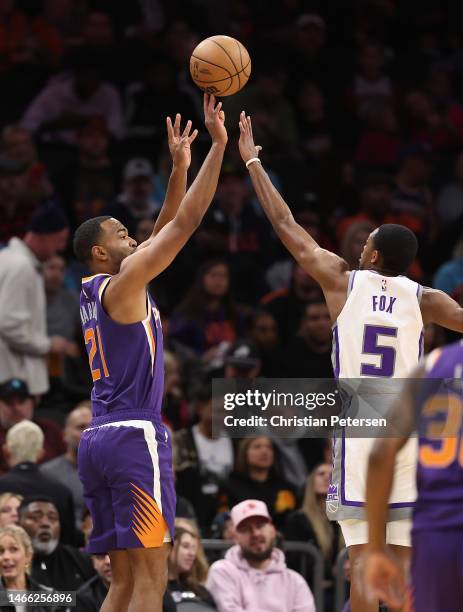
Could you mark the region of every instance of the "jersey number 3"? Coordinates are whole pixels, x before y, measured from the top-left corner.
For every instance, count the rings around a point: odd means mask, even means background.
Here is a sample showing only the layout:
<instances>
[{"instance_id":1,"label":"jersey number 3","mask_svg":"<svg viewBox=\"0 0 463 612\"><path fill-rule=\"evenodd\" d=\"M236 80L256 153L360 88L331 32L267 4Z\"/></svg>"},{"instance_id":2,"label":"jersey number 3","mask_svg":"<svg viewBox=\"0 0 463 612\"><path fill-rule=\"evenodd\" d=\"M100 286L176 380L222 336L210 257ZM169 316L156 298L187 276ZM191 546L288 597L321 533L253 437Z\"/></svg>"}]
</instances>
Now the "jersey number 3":
<instances>
[{"instance_id":1,"label":"jersey number 3","mask_svg":"<svg viewBox=\"0 0 463 612\"><path fill-rule=\"evenodd\" d=\"M397 337L397 328L383 326L369 325L365 325L364 330L362 353L364 355L373 355L380 356L380 366L372 364L362 363L360 373L362 376L383 377L392 377L395 369L396 349L390 346L385 346L378 343L378 336Z\"/></svg>"},{"instance_id":2,"label":"jersey number 3","mask_svg":"<svg viewBox=\"0 0 463 612\"><path fill-rule=\"evenodd\" d=\"M93 363L95 356L98 350L103 371L104 377L108 377L109 373L107 367L101 342L99 327L96 325L96 334L94 328L88 328L85 332L85 344L90 343L90 347L88 352L89 356L89 362L93 381L95 382L101 378L101 368L94 368Z\"/></svg>"}]
</instances>

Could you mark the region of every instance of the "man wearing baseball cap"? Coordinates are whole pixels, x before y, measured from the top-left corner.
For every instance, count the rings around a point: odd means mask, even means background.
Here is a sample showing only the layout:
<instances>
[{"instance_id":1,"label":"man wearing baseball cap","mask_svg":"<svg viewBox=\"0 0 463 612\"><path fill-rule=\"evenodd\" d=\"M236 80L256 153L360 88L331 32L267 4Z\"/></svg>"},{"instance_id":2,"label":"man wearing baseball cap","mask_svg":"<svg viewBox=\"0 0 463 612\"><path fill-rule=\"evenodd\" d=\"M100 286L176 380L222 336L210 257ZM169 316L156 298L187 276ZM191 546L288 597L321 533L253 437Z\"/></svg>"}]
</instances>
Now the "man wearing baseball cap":
<instances>
[{"instance_id":1,"label":"man wearing baseball cap","mask_svg":"<svg viewBox=\"0 0 463 612\"><path fill-rule=\"evenodd\" d=\"M216 562L210 568L206 586L213 596L220 612L315 612L315 606L312 594L303 577L294 571L287 568L283 551L275 547L276 531L265 503L258 500L248 499L234 506L231 511L231 517L234 529L235 546L228 550L224 559Z\"/></svg>"}]
</instances>

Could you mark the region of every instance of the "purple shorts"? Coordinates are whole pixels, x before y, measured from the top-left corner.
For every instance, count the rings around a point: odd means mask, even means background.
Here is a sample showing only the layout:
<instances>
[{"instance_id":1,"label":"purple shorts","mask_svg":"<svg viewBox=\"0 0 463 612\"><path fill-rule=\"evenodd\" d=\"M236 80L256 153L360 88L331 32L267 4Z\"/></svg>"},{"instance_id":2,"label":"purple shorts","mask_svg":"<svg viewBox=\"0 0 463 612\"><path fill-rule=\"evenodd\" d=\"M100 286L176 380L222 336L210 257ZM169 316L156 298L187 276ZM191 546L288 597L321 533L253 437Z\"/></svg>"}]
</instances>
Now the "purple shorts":
<instances>
[{"instance_id":1,"label":"purple shorts","mask_svg":"<svg viewBox=\"0 0 463 612\"><path fill-rule=\"evenodd\" d=\"M164 542L173 540L176 500L172 467L172 450L170 437L165 427L146 420L131 420L114 422L85 430L82 435L78 451L78 472L83 485L85 502L92 516L93 527L87 548L88 552L100 554L119 549L160 547Z\"/></svg>"},{"instance_id":2,"label":"purple shorts","mask_svg":"<svg viewBox=\"0 0 463 612\"><path fill-rule=\"evenodd\" d=\"M412 544L413 548L411 574L412 578L411 609L415 612L461 612L463 605L463 530L447 530L443 530L415 532L412 536Z\"/></svg>"}]
</instances>

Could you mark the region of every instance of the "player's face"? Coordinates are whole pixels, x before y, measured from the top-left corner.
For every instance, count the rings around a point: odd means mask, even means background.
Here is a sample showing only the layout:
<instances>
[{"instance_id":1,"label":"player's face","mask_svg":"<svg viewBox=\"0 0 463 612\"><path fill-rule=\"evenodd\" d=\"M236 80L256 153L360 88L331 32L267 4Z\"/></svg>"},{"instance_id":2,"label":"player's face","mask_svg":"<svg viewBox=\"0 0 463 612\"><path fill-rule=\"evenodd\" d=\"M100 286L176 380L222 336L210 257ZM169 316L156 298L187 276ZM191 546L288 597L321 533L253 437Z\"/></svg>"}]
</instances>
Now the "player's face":
<instances>
[{"instance_id":1,"label":"player's face","mask_svg":"<svg viewBox=\"0 0 463 612\"><path fill-rule=\"evenodd\" d=\"M269 558L272 551L276 533L273 524L263 517L249 517L243 521L238 525L234 536L236 543L240 546L244 558L256 560L263 560Z\"/></svg>"},{"instance_id":2,"label":"player's face","mask_svg":"<svg viewBox=\"0 0 463 612\"><path fill-rule=\"evenodd\" d=\"M105 250L108 256L108 263L115 272L119 271L122 261L128 256L135 252L137 245L136 241L128 235L128 232L124 225L114 218L104 221L101 225L103 232L102 246Z\"/></svg>"},{"instance_id":3,"label":"player's face","mask_svg":"<svg viewBox=\"0 0 463 612\"><path fill-rule=\"evenodd\" d=\"M361 270L370 269L375 262L374 252L375 254L376 250L374 247L374 237L377 231L376 228L369 236L362 251L361 256L359 262L359 269Z\"/></svg>"}]
</instances>

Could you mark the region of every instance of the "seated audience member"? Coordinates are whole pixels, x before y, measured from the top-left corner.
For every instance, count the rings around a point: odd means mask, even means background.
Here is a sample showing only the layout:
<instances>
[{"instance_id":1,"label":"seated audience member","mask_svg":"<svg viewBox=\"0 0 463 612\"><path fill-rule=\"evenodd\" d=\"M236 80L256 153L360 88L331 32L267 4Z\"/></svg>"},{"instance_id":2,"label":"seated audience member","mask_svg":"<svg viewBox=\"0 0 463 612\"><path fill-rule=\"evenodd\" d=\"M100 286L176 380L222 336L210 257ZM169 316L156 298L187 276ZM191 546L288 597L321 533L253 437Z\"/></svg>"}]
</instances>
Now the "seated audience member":
<instances>
[{"instance_id":1,"label":"seated audience member","mask_svg":"<svg viewBox=\"0 0 463 612\"><path fill-rule=\"evenodd\" d=\"M352 223L345 233L340 245L340 256L347 262L349 270L355 270L359 268L359 262L363 248L370 234L376 227L373 223L367 220Z\"/></svg>"},{"instance_id":2,"label":"seated audience member","mask_svg":"<svg viewBox=\"0 0 463 612\"><path fill-rule=\"evenodd\" d=\"M298 331L307 303L320 298L322 294L320 287L300 266L294 263L292 273L290 288L272 292L263 297L261 301L261 306L272 314L277 322L281 347L285 348L288 342Z\"/></svg>"},{"instance_id":3,"label":"seated audience member","mask_svg":"<svg viewBox=\"0 0 463 612\"><path fill-rule=\"evenodd\" d=\"M64 76L45 86L31 102L20 122L20 126L34 133L40 132L55 142L70 144L75 144L77 140L77 132L92 118L105 118L109 133L116 139L123 138L125 129L120 96L114 86L102 80L98 54L89 49L79 48L69 57L71 74L68 78Z\"/></svg>"},{"instance_id":4,"label":"seated audience member","mask_svg":"<svg viewBox=\"0 0 463 612\"><path fill-rule=\"evenodd\" d=\"M458 222L463 215L463 152L461 151L456 157L454 163L454 176L453 181L445 185L438 194L437 201L437 213L443 225L448 226L452 225L454 222Z\"/></svg>"},{"instance_id":5,"label":"seated audience member","mask_svg":"<svg viewBox=\"0 0 463 612\"><path fill-rule=\"evenodd\" d=\"M334 584L333 572L337 555L341 547L342 538L337 523L329 521L326 515L326 499L331 476L332 468L331 464L319 464L311 473L306 482L303 501L300 509L288 517L282 533L287 541L295 541L308 542L315 545L322 553L325 560L324 588L331 590L330 596L332 597ZM288 555L288 564L295 569L300 569L300 556L296 553ZM309 576L311 574L309 565Z\"/></svg>"},{"instance_id":6,"label":"seated audience member","mask_svg":"<svg viewBox=\"0 0 463 612\"><path fill-rule=\"evenodd\" d=\"M58 424L52 420L34 416L35 401L31 394L27 385L23 380L15 378L0 383L0 444L4 444L7 431L16 424L25 420L30 420L37 424L43 432L44 436L44 452L39 461L46 461L60 455L65 452L66 448L63 439L62 431ZM0 452L0 473L4 473L8 468L4 454Z\"/></svg>"},{"instance_id":7,"label":"seated audience member","mask_svg":"<svg viewBox=\"0 0 463 612\"><path fill-rule=\"evenodd\" d=\"M298 378L333 378L333 368L331 359L332 343L332 332L330 314L323 298L306 305L299 332L295 338L287 346L286 372L287 376Z\"/></svg>"},{"instance_id":8,"label":"seated audience member","mask_svg":"<svg viewBox=\"0 0 463 612\"><path fill-rule=\"evenodd\" d=\"M83 431L90 426L92 418L92 413L89 402L82 402L73 410L67 416L64 429L64 439L66 446L66 453L52 460L41 465L40 470L44 475L51 477L62 483L71 491L74 502L77 529L80 528L83 516L84 503L82 485L78 475L77 466L77 454L80 438Z\"/></svg>"},{"instance_id":9,"label":"seated audience member","mask_svg":"<svg viewBox=\"0 0 463 612\"><path fill-rule=\"evenodd\" d=\"M234 529L232 520L230 512L223 512L216 515L211 526L211 536L216 539L222 539L226 541L233 541L234 533Z\"/></svg>"},{"instance_id":10,"label":"seated audience member","mask_svg":"<svg viewBox=\"0 0 463 612\"><path fill-rule=\"evenodd\" d=\"M53 499L59 511L62 524L62 542L74 544L76 538L73 500L71 490L54 479L42 474L37 464L38 460L43 454L43 444L44 436L39 426L32 422L26 420L14 426L8 431L3 449L7 462L10 467L10 471L0 477L0 492L14 492L25 496L37 494L44 494Z\"/></svg>"},{"instance_id":11,"label":"seated audience member","mask_svg":"<svg viewBox=\"0 0 463 612\"><path fill-rule=\"evenodd\" d=\"M202 264L197 273L195 281L183 300L172 316L170 323L170 336L194 350L197 355L201 356L204 363L209 363L219 356L221 351L235 341L244 328L245 321L244 313L233 297L230 286L230 273L228 264L219 260L212 260Z\"/></svg>"},{"instance_id":12,"label":"seated audience member","mask_svg":"<svg viewBox=\"0 0 463 612\"><path fill-rule=\"evenodd\" d=\"M210 384L203 384L195 390L193 404L198 421L194 426L174 432L174 468L176 475L176 488L179 494L185 497L192 503L201 528L208 529L215 514L217 503L217 495L220 487L227 477L233 466L233 446L231 440L225 437L213 438L212 433L212 401Z\"/></svg>"},{"instance_id":13,"label":"seated audience member","mask_svg":"<svg viewBox=\"0 0 463 612\"><path fill-rule=\"evenodd\" d=\"M164 374L163 405L162 410L163 420L170 429L175 431L188 426L190 422L190 418L187 401L186 401L182 384L182 374L179 362L174 354L164 348L163 357L164 355Z\"/></svg>"},{"instance_id":14,"label":"seated audience member","mask_svg":"<svg viewBox=\"0 0 463 612\"><path fill-rule=\"evenodd\" d=\"M112 577L111 562L108 554L95 554L91 556L96 575L82 585L76 592L77 608L78 612L99 612L99 611L108 592ZM163 612L175 612L176 608L170 595L166 590L163 603ZM73 612L74 608L67 608L66 612Z\"/></svg>"},{"instance_id":15,"label":"seated audience member","mask_svg":"<svg viewBox=\"0 0 463 612\"><path fill-rule=\"evenodd\" d=\"M113 203L107 206L103 212L118 219L127 229L130 236L135 236L138 224L142 219L153 218L162 206L162 202L156 201L153 197L153 192L154 188L153 181L153 168L149 160L142 158L134 158L127 163L124 170L123 179L123 188L122 192Z\"/></svg>"},{"instance_id":16,"label":"seated audience member","mask_svg":"<svg viewBox=\"0 0 463 612\"><path fill-rule=\"evenodd\" d=\"M280 349L279 344L278 330L275 318L268 312L263 310L255 313L251 325L250 337L257 347L260 356L261 366L259 375L265 378L280 377L282 374L284 363L284 358Z\"/></svg>"},{"instance_id":17,"label":"seated audience member","mask_svg":"<svg viewBox=\"0 0 463 612\"><path fill-rule=\"evenodd\" d=\"M23 495L7 492L0 494L0 528L6 527L12 524L18 524L19 518L18 509L23 498Z\"/></svg>"},{"instance_id":18,"label":"seated audience member","mask_svg":"<svg viewBox=\"0 0 463 612\"><path fill-rule=\"evenodd\" d=\"M168 590L176 603L195 600L208 604L211 610L216 609L214 600L204 585L208 571L208 564L201 544L199 532L193 522L177 519L175 523L175 541L168 559Z\"/></svg>"},{"instance_id":19,"label":"seated audience member","mask_svg":"<svg viewBox=\"0 0 463 612\"><path fill-rule=\"evenodd\" d=\"M229 349L225 355L224 364L224 377L228 379L232 378L245 379L254 379L260 375L261 365L260 355L254 342L245 339L236 341Z\"/></svg>"},{"instance_id":20,"label":"seated audience member","mask_svg":"<svg viewBox=\"0 0 463 612\"><path fill-rule=\"evenodd\" d=\"M216 561L210 568L206 586L214 598L220 612L235 612L239 610L251 610L255 612L316 612L312 593L302 576L287 568L284 553L275 546L276 531L265 503L254 499L247 499L232 508L231 515L235 531L234 536L235 546L228 550L223 560Z\"/></svg>"},{"instance_id":21,"label":"seated audience member","mask_svg":"<svg viewBox=\"0 0 463 612\"><path fill-rule=\"evenodd\" d=\"M53 589L39 583L34 578L30 576L30 569L33 557L33 550L31 540L23 528L16 525L11 525L0 528L0 572L1 576L0 589L0 596L5 595L1 591L8 590L33 591L33 592L52 593ZM26 609L26 606L18 605L14 606L0 605L0 610L4 612L12 610L18 610ZM34 609L38 612L50 611L52 608L48 606L35 605Z\"/></svg>"},{"instance_id":22,"label":"seated audience member","mask_svg":"<svg viewBox=\"0 0 463 612\"><path fill-rule=\"evenodd\" d=\"M35 495L24 499L19 509L19 525L25 529L31 539L34 552L31 575L36 580L56 590L76 590L95 574L90 557L72 546L60 543L61 524L57 507L51 498L41 495Z\"/></svg>"},{"instance_id":23,"label":"seated audience member","mask_svg":"<svg viewBox=\"0 0 463 612\"><path fill-rule=\"evenodd\" d=\"M227 509L248 498L259 499L264 502L269 509L276 526L282 525L289 511L296 509L296 495L294 486L279 476L275 463L275 453L273 443L269 438L262 436L253 438L246 438L240 441L237 453L234 472L230 475L219 496L219 509Z\"/></svg>"}]
</instances>

